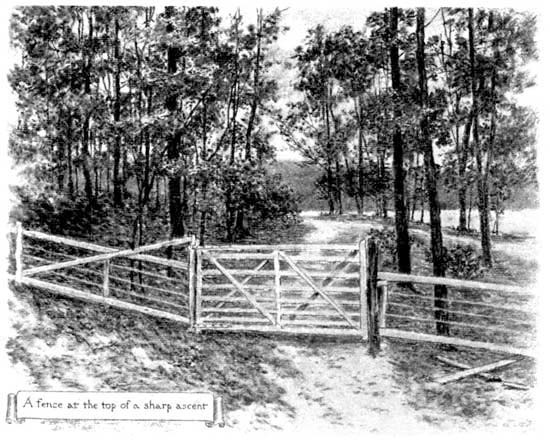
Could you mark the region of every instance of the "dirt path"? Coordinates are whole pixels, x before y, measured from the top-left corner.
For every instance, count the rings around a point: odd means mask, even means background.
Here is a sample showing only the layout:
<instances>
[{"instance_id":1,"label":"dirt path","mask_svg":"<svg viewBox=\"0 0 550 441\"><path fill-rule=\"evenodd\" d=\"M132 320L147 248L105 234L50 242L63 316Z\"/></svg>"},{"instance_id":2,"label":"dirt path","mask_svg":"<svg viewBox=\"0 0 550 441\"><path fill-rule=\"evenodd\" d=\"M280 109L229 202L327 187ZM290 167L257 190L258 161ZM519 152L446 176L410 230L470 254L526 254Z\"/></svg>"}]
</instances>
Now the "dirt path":
<instances>
[{"instance_id":1,"label":"dirt path","mask_svg":"<svg viewBox=\"0 0 550 441\"><path fill-rule=\"evenodd\" d=\"M275 406L263 407L252 405L229 415L229 424L235 428L249 430L271 428L299 430L324 430L380 432L385 435L411 435L437 431L474 430L478 422L481 428L488 421L451 417L443 411L422 409L422 405L412 406L410 388L421 388L421 384L406 380L410 391L405 390L403 379L399 382L394 366L395 360L390 347L375 359L368 355L366 345L356 342L329 342L320 340L312 343L281 342L276 347L281 356L291 360L301 374L291 378L282 377L265 366L272 380L286 391L284 399L293 410L290 414ZM306 215L303 220L314 228L305 238L306 243L326 243L336 239L345 243L346 234L357 238L357 233L366 234L370 228L382 228L381 224L370 221L357 221L322 219ZM494 248L506 251L515 256L532 258L532 244L497 243ZM477 244L474 238L446 236L446 240L466 243ZM413 234L428 236L430 232L412 227ZM508 418L507 409L503 414Z\"/></svg>"},{"instance_id":2,"label":"dirt path","mask_svg":"<svg viewBox=\"0 0 550 441\"><path fill-rule=\"evenodd\" d=\"M290 378L283 378L273 371L269 373L270 378L287 392L284 399L295 411L290 415L273 407L268 409L253 405L230 414L229 425L239 429L259 429L269 427L283 429L316 430L333 429L354 431L365 430L396 435L423 433L431 427L421 419L422 415L408 405L401 387L394 379L392 365L384 355L374 359L368 355L366 345L359 342L333 342L320 340L312 343L281 342L276 349L282 357L292 360L301 375ZM303 239L307 243L327 243L350 229L349 222L305 218L306 222L315 228ZM367 229L377 225L361 222L361 227Z\"/></svg>"},{"instance_id":3,"label":"dirt path","mask_svg":"<svg viewBox=\"0 0 550 441\"><path fill-rule=\"evenodd\" d=\"M375 221L365 220L346 220L320 219L316 217L319 214L315 212L307 212L303 214L304 223L311 226L315 229L305 237L305 241L309 243L316 243L327 242L352 231L362 231L365 236L371 228L382 229L383 225ZM501 252L515 258L520 258L529 261L537 261L540 250L537 241L535 237L529 237L519 241L493 241L492 246L495 251ZM447 245L458 243L472 245L478 248L480 247L479 239L473 237L452 235L444 233L444 240ZM429 239L430 231L413 227L408 228L410 232L422 238Z\"/></svg>"}]
</instances>

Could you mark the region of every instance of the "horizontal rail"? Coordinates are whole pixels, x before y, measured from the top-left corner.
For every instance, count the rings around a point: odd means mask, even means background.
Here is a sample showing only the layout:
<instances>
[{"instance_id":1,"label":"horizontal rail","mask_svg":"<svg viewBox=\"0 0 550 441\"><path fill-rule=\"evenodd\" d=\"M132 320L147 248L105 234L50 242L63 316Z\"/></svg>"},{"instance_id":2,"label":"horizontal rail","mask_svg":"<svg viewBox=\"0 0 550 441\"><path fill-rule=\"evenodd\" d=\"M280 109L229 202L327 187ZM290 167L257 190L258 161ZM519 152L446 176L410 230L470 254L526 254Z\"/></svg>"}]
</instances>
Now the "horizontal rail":
<instances>
[{"instance_id":1,"label":"horizontal rail","mask_svg":"<svg viewBox=\"0 0 550 441\"><path fill-rule=\"evenodd\" d=\"M438 299L438 302L442 303L474 306L478 306L487 308L492 309L498 309L500 310L518 313L529 314L533 313L534 311L529 309L523 308L518 308L506 306L497 305L489 303L458 299ZM409 298L416 298L421 299L425 301L433 302L433 297L428 295L424 295L408 294L400 292L391 292L391 296L401 296Z\"/></svg>"},{"instance_id":2,"label":"horizontal rail","mask_svg":"<svg viewBox=\"0 0 550 441\"><path fill-rule=\"evenodd\" d=\"M296 251L319 250L342 251L357 250L357 245L341 244L282 244L280 245L223 245L219 246L215 245L208 245L200 248L213 252L222 251L256 250L283 251Z\"/></svg>"},{"instance_id":3,"label":"horizontal rail","mask_svg":"<svg viewBox=\"0 0 550 441\"><path fill-rule=\"evenodd\" d=\"M232 325L224 326L224 324L217 325L212 323L213 324L201 324L196 326L198 330L214 331L222 329L228 332L259 332L267 334L306 335L319 335L337 337L354 337L358 338L363 336L358 330L350 328L332 329L310 327L312 328L302 327L278 328L273 326L243 325Z\"/></svg>"},{"instance_id":4,"label":"horizontal rail","mask_svg":"<svg viewBox=\"0 0 550 441\"><path fill-rule=\"evenodd\" d=\"M220 260L253 260L272 259L274 255L266 253L214 253L216 258ZM342 256L327 256L295 255L297 256L292 256L294 261L308 262L315 264L317 263L342 262ZM356 263L358 266L359 262L356 258L354 260L350 260L349 263L352 264Z\"/></svg>"},{"instance_id":5,"label":"horizontal rail","mask_svg":"<svg viewBox=\"0 0 550 441\"><path fill-rule=\"evenodd\" d=\"M421 333L410 331L405 331L392 328L380 328L380 336L391 338L395 338L432 343L450 344L451 345L463 346L476 349L483 349L510 354L519 355L534 358L535 354L533 350L528 349L516 348L510 345L503 345L464 339L453 337L449 337L430 334Z\"/></svg>"},{"instance_id":6,"label":"horizontal rail","mask_svg":"<svg viewBox=\"0 0 550 441\"><path fill-rule=\"evenodd\" d=\"M448 278L428 276L422 276L398 273L384 272L378 272L378 278L392 282L408 282L433 285L444 285L459 288L472 289L476 289L505 292L518 294L522 296L532 297L534 295L525 292L528 288L518 286L497 284Z\"/></svg>"},{"instance_id":7,"label":"horizontal rail","mask_svg":"<svg viewBox=\"0 0 550 441\"><path fill-rule=\"evenodd\" d=\"M89 302L102 304L118 308L155 316L155 317L167 319L186 324L190 324L188 318L175 314L126 302L109 297L92 294L72 288L66 287L36 279L28 277L23 277L21 283L30 286L55 292L61 295Z\"/></svg>"},{"instance_id":8,"label":"horizontal rail","mask_svg":"<svg viewBox=\"0 0 550 441\"><path fill-rule=\"evenodd\" d=\"M185 238L179 238L139 247L134 249L120 250L97 255L74 259L74 260L46 265L23 271L23 275L27 276L43 272L50 271L82 265L110 260L116 258L127 257L150 251L159 249L164 247L182 245L189 243L191 239Z\"/></svg>"},{"instance_id":9,"label":"horizontal rail","mask_svg":"<svg viewBox=\"0 0 550 441\"><path fill-rule=\"evenodd\" d=\"M463 322L451 320L444 320L440 319L419 317L400 315L401 314L386 313L386 318L394 318L411 321L416 321L430 323L443 323L459 327L476 329L489 330L505 333L520 334L524 334L524 331L497 326L494 326L483 324L482 325L473 323Z\"/></svg>"},{"instance_id":10,"label":"horizontal rail","mask_svg":"<svg viewBox=\"0 0 550 441\"><path fill-rule=\"evenodd\" d=\"M24 230L23 233L24 236L56 243L73 247L101 253L112 252L118 251L118 248L106 247L91 243L53 235L35 231ZM182 262L150 255L142 255L130 256L125 258L171 267L186 271L188 270L187 264L182 263Z\"/></svg>"},{"instance_id":11,"label":"horizontal rail","mask_svg":"<svg viewBox=\"0 0 550 441\"><path fill-rule=\"evenodd\" d=\"M239 269L225 268L232 275L253 275L259 277L272 277L275 275L275 271L271 270L262 270L258 271L245 269ZM346 274L338 274L329 276L332 278L338 279L359 280L359 275L356 273L350 273ZM327 274L325 273L306 270L308 275L313 279L320 278L327 279ZM300 275L292 271L280 271L279 274L281 277L296 278L301 279ZM213 269L207 269L202 271L204 276L212 276L214 275L222 277L220 271Z\"/></svg>"}]
</instances>

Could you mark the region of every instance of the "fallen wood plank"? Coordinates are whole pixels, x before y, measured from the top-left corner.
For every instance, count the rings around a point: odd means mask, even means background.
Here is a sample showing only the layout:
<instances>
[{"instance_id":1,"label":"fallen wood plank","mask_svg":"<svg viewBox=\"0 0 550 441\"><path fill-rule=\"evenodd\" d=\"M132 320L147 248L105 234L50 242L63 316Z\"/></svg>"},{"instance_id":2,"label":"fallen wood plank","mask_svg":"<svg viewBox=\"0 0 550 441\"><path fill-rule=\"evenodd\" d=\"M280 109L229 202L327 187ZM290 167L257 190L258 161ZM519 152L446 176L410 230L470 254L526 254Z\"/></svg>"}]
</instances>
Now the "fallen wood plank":
<instances>
[{"instance_id":1,"label":"fallen wood plank","mask_svg":"<svg viewBox=\"0 0 550 441\"><path fill-rule=\"evenodd\" d=\"M433 382L439 384L444 384L462 379L471 376L486 372L510 365L519 361L518 359L505 359L507 360L502 360L485 365L477 367L464 370L463 371L448 375L434 379Z\"/></svg>"},{"instance_id":2,"label":"fallen wood plank","mask_svg":"<svg viewBox=\"0 0 550 441\"><path fill-rule=\"evenodd\" d=\"M380 335L384 337L405 339L408 340L425 342L447 344L468 347L478 349L484 349L496 352L500 352L515 355L519 355L527 357L535 358L535 354L531 349L517 348L510 345L504 345L478 341L474 341L465 339L416 332L399 330L394 328L382 328L380 331Z\"/></svg>"},{"instance_id":3,"label":"fallen wood plank","mask_svg":"<svg viewBox=\"0 0 550 441\"><path fill-rule=\"evenodd\" d=\"M487 380L492 381L500 382L504 386L516 389L523 390L529 390L529 388L523 384L502 380L502 378L498 376L493 375L482 372L477 375ZM444 363L456 368L463 369L471 369L472 367L466 364L462 363L439 356L436 356L436 359Z\"/></svg>"}]
</instances>

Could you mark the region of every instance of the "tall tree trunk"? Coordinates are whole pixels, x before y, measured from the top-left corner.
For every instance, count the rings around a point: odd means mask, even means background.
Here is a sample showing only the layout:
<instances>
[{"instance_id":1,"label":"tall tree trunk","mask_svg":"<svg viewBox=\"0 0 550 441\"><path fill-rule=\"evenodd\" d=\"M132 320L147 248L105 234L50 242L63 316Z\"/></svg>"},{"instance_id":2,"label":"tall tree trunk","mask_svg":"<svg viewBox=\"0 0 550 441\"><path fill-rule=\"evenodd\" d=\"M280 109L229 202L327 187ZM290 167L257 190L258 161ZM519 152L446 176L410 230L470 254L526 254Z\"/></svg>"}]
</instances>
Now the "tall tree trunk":
<instances>
[{"instance_id":1,"label":"tall tree trunk","mask_svg":"<svg viewBox=\"0 0 550 441\"><path fill-rule=\"evenodd\" d=\"M120 172L121 150L121 130L118 126L121 115L121 87L120 83L121 69L121 58L119 32L120 28L118 15L115 20L115 42L114 53L116 66L114 79L115 83L114 118L115 128L115 138L113 154L113 202L116 207L122 207L122 198L123 198L121 185Z\"/></svg>"},{"instance_id":2,"label":"tall tree trunk","mask_svg":"<svg viewBox=\"0 0 550 441\"><path fill-rule=\"evenodd\" d=\"M405 174L403 162L403 139L399 120L402 114L401 107L401 85L399 59L399 50L397 42L398 22L398 8L392 7L390 10L390 52L391 74L393 94L394 127L393 130L393 161L394 183L394 201L396 238L398 266L399 272L406 273L410 273L411 269L410 248L407 215L405 203Z\"/></svg>"},{"instance_id":3,"label":"tall tree trunk","mask_svg":"<svg viewBox=\"0 0 550 441\"><path fill-rule=\"evenodd\" d=\"M424 8L417 8L417 27L416 31L417 49L416 53L419 83L421 115L420 120L421 143L423 151L427 193L429 201L430 217L431 252L432 256L433 275L437 277L445 277L445 254L443 243L441 227L440 210L437 187L437 176L428 117L428 91L425 64L425 57ZM447 287L443 285L434 285L434 315L436 322L436 330L439 335L449 335L447 304Z\"/></svg>"},{"instance_id":4,"label":"tall tree trunk","mask_svg":"<svg viewBox=\"0 0 550 441\"><path fill-rule=\"evenodd\" d=\"M256 53L254 70L253 89L253 94L248 124L246 133L245 152L245 160L250 161L251 159L251 144L252 132L254 127L257 109L260 99L260 93L259 89L260 81L261 59L263 24L263 14L261 8L257 14L257 25L256 48Z\"/></svg>"},{"instance_id":5,"label":"tall tree trunk","mask_svg":"<svg viewBox=\"0 0 550 441\"><path fill-rule=\"evenodd\" d=\"M459 222L458 231L467 231L467 224L466 213L467 209L466 204L466 196L468 184L466 177L466 170L469 153L469 146L470 136L474 113L470 110L464 130L461 149L458 153L458 190L459 212Z\"/></svg>"},{"instance_id":6,"label":"tall tree trunk","mask_svg":"<svg viewBox=\"0 0 550 441\"><path fill-rule=\"evenodd\" d=\"M357 196L358 202L357 207L359 215L362 215L364 211L365 185L364 166L363 125L363 109L361 97L359 97L357 101L358 112L358 126L359 130L358 149L358 181Z\"/></svg>"},{"instance_id":7,"label":"tall tree trunk","mask_svg":"<svg viewBox=\"0 0 550 441\"><path fill-rule=\"evenodd\" d=\"M72 148L72 140L73 142L72 133L72 116L70 108L67 114L66 130L67 130L66 136L67 144L67 153L66 157L67 163L67 168L68 184L67 188L69 196L72 198L74 198L75 191L73 179L73 171Z\"/></svg>"},{"instance_id":8,"label":"tall tree trunk","mask_svg":"<svg viewBox=\"0 0 550 441\"><path fill-rule=\"evenodd\" d=\"M478 208L480 225L481 243L484 264L491 268L492 264L491 245L490 236L489 209L488 191L484 175L483 162L481 147L479 136L479 112L478 93L476 89L476 85L477 73L475 55L474 16L473 8L468 8L468 31L469 49L470 67L471 85L473 121L473 135L477 169L477 180ZM482 88L482 81L480 81L480 92Z\"/></svg>"},{"instance_id":9,"label":"tall tree trunk","mask_svg":"<svg viewBox=\"0 0 550 441\"><path fill-rule=\"evenodd\" d=\"M174 175L169 177L168 188L169 208L171 231L171 237L181 237L185 235L185 229L183 221L181 194L181 176L178 171ZM169 135L167 141L167 158L171 161L175 162L180 158L179 147L181 135L180 130L174 133ZM177 72L177 64L180 57L180 52L177 47L170 45L167 50L167 69L169 74L173 74ZM175 117L178 106L178 96L177 92L173 92L166 98L166 108L171 115ZM174 32L174 26L171 21L175 14L175 8L168 5L165 9L165 16L169 20L166 29L167 34Z\"/></svg>"},{"instance_id":10,"label":"tall tree trunk","mask_svg":"<svg viewBox=\"0 0 550 441\"><path fill-rule=\"evenodd\" d=\"M90 169L91 169L89 149L89 138L90 122L92 109L85 109L84 119L82 127L82 134L81 155L85 189L85 193L88 201L88 219L90 223L89 228L91 228L91 216L94 203L93 191L93 187ZM84 93L91 98L91 74L93 54L93 17L91 7L88 10L88 42L86 52L87 60L84 64Z\"/></svg>"}]
</instances>

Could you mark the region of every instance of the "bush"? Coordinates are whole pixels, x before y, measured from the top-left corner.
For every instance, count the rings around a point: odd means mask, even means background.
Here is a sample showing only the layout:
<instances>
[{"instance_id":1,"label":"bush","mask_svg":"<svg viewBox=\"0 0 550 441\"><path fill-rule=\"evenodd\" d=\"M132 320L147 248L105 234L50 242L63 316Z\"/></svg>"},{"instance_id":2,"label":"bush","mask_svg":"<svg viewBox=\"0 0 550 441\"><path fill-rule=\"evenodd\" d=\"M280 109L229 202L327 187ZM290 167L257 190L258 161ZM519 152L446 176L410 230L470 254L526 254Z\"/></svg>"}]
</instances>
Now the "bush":
<instances>
[{"instance_id":1,"label":"bush","mask_svg":"<svg viewBox=\"0 0 550 441\"><path fill-rule=\"evenodd\" d=\"M449 248L444 247L444 259L447 275L458 278L471 279L480 278L483 274L483 262L482 258L478 253L474 246L467 244L456 244ZM431 252L428 248L425 252L427 261L432 263L432 257Z\"/></svg>"}]
</instances>

